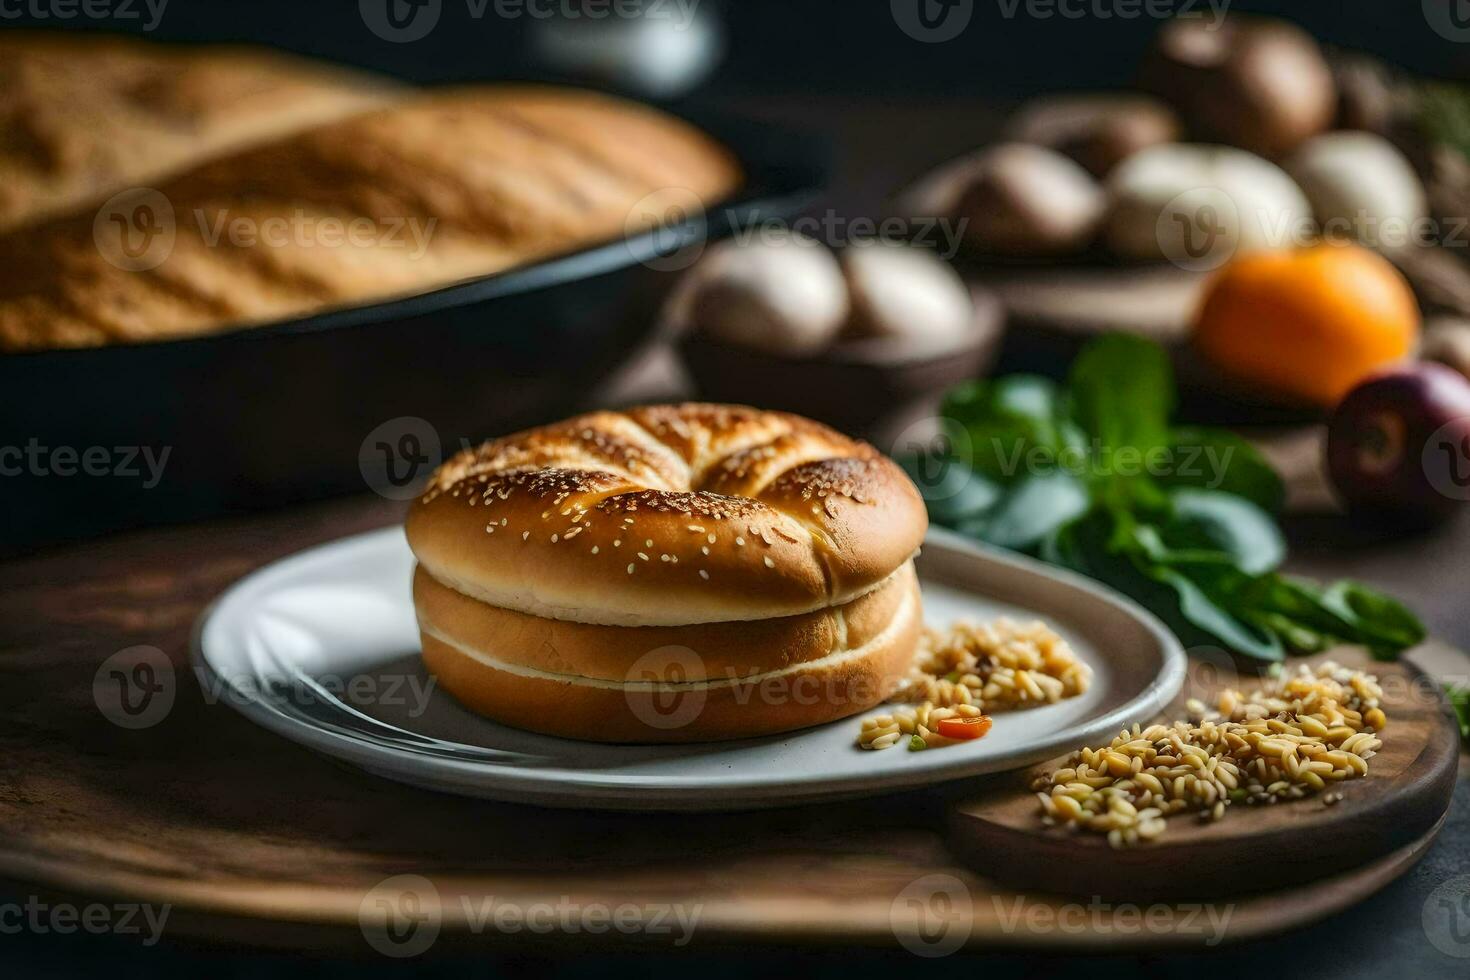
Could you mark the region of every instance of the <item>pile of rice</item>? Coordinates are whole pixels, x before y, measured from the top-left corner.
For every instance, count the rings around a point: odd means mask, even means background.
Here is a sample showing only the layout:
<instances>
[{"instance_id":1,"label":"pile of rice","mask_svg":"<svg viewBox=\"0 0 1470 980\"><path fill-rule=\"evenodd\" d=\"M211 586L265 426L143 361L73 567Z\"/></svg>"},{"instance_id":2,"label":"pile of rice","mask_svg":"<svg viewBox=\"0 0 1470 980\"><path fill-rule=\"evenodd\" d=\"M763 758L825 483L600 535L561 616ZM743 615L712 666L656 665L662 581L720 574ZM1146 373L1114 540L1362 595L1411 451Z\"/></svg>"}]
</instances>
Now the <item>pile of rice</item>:
<instances>
[{"instance_id":1,"label":"pile of rice","mask_svg":"<svg viewBox=\"0 0 1470 980\"><path fill-rule=\"evenodd\" d=\"M913 667L889 701L915 705L864 719L857 743L861 748L877 750L890 748L906 737L911 749L935 748L960 741L939 736L933 729L939 720L1049 704L1084 693L1091 682L1091 669L1077 657L1065 640L1041 621L1018 622L1004 617L985 623L961 622L945 630L925 629Z\"/></svg>"},{"instance_id":2,"label":"pile of rice","mask_svg":"<svg viewBox=\"0 0 1470 980\"><path fill-rule=\"evenodd\" d=\"M1192 720L1123 731L1106 747L1080 749L1059 769L1039 778L1033 785L1041 804L1043 823L1105 834L1113 847L1124 847L1162 835L1168 816L1194 810L1205 820L1220 820L1231 803L1270 804L1325 792L1329 786L1367 774L1369 761L1382 744L1377 735L1387 724L1377 677L1327 661L1314 670L1305 665L1247 695L1230 688L1220 694L1215 712L1195 699L1185 704ZM1329 806L1343 797L1333 790L1322 797Z\"/></svg>"}]
</instances>

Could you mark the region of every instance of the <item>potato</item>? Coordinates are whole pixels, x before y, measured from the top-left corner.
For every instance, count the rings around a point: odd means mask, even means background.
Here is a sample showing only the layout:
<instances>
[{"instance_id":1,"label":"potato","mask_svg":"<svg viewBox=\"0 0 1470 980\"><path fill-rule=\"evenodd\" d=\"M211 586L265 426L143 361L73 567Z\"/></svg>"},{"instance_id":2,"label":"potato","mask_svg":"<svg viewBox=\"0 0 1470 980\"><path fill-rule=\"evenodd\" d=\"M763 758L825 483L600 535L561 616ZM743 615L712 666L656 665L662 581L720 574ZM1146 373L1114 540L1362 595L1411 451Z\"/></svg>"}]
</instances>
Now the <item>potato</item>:
<instances>
[{"instance_id":1,"label":"potato","mask_svg":"<svg viewBox=\"0 0 1470 980\"><path fill-rule=\"evenodd\" d=\"M953 268L927 249L909 245L876 241L850 246L842 252L841 260L848 284L852 307L849 329L854 335L886 337L918 341L955 339L964 334L975 316L968 289Z\"/></svg>"},{"instance_id":2,"label":"potato","mask_svg":"<svg viewBox=\"0 0 1470 980\"><path fill-rule=\"evenodd\" d=\"M1291 178L1277 166L1253 154L1229 147L1168 143L1139 152L1115 169L1107 184L1109 208L1104 231L1105 242L1117 255L1137 259L1166 258L1186 268L1213 268L1239 249L1281 248L1304 242L1313 232L1309 202Z\"/></svg>"},{"instance_id":3,"label":"potato","mask_svg":"<svg viewBox=\"0 0 1470 980\"><path fill-rule=\"evenodd\" d=\"M1324 134L1309 141L1292 158L1287 167L1309 199L1316 218L1326 236L1353 240L1386 253L1411 245L1429 208L1425 188L1407 158L1385 138L1368 132L1341 131Z\"/></svg>"},{"instance_id":4,"label":"potato","mask_svg":"<svg viewBox=\"0 0 1470 980\"><path fill-rule=\"evenodd\" d=\"M711 249L691 271L685 294L677 301L689 326L719 340L783 355L809 354L826 346L834 339L848 318L849 304L846 284L840 265L828 249L812 239L793 234L774 239L745 242L727 241Z\"/></svg>"},{"instance_id":5,"label":"potato","mask_svg":"<svg viewBox=\"0 0 1470 980\"><path fill-rule=\"evenodd\" d=\"M1007 138L1019 142L1041 145L1061 152L1081 165L1096 177L1102 178L1125 158L1149 146L1179 140L1181 132L1180 122L1169 107L1149 96L1099 93L1043 97L1023 105L1006 127Z\"/></svg>"},{"instance_id":6,"label":"potato","mask_svg":"<svg viewBox=\"0 0 1470 980\"><path fill-rule=\"evenodd\" d=\"M1202 19L1172 21L1160 31L1141 71L1143 86L1173 104L1191 134L1200 141L1231 144L1274 160L1330 126L1338 108L1334 78L1316 41L1307 33L1284 21L1232 16L1218 24Z\"/></svg>"}]
</instances>

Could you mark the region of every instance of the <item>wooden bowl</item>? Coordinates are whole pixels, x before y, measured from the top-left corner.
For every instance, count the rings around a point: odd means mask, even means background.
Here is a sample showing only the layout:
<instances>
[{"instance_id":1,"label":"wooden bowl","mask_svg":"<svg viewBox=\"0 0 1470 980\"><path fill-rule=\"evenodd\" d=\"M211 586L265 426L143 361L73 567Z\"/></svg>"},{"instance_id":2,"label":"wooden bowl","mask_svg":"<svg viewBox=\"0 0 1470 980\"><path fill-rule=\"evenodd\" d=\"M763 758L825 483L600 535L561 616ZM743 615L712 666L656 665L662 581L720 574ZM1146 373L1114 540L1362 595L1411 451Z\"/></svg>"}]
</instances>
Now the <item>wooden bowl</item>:
<instances>
[{"instance_id":1,"label":"wooden bowl","mask_svg":"<svg viewBox=\"0 0 1470 980\"><path fill-rule=\"evenodd\" d=\"M793 412L821 421L847 433L871 437L933 410L947 387L978 376L992 364L1005 326L1003 306L990 290L972 289L975 314L964 335L937 343L918 344L912 341L883 338L845 340L813 355L788 356L713 340L693 330L679 342L679 352L702 398Z\"/></svg>"}]
</instances>

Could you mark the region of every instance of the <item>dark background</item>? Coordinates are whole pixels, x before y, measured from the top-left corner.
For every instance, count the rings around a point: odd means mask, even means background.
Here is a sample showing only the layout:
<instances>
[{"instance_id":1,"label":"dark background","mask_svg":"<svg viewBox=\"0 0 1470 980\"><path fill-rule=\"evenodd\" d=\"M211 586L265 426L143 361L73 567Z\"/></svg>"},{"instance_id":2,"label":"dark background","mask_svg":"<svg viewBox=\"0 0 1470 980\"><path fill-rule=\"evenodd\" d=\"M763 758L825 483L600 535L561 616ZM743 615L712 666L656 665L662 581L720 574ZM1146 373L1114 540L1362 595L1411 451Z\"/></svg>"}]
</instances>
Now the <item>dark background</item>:
<instances>
[{"instance_id":1,"label":"dark background","mask_svg":"<svg viewBox=\"0 0 1470 980\"><path fill-rule=\"evenodd\" d=\"M953 42L917 43L897 27L888 0L697 0L700 10L718 11L727 31L727 55L700 96L845 92L899 98L929 94L1012 97L1065 88L1123 86L1159 22L1148 17L1096 16L1089 11L1113 5L1112 0L1060 0L1069 16L1031 17L1011 0L975 0L970 25ZM152 38L161 40L254 42L370 68L426 83L468 79L548 77L530 55L527 34L533 19L496 17L493 0L474 18L468 0L444 0L438 26L425 38L409 43L389 43L366 29L355 0L170 0ZM1443 38L1429 26L1424 6L1468 3L1461 0L1231 0L1229 13L1268 13L1292 19L1326 43L1367 50L1415 72L1445 77L1470 78L1470 45ZM0 25L142 33L139 21L37 18L24 12L33 0L4 0ZM1162 0L1177 10L1209 10L1204 0Z\"/></svg>"},{"instance_id":2,"label":"dark background","mask_svg":"<svg viewBox=\"0 0 1470 980\"><path fill-rule=\"evenodd\" d=\"M1164 977L1209 974L1344 978L1441 975L1447 961L1428 950L1418 919L1425 898L1441 880L1470 871L1469 803L1463 781L1447 827L1425 862L1365 904L1312 929L1248 947L1205 955L1047 960L1014 956L984 959L956 956L936 963L866 951L800 951L708 950L664 960L640 953L555 959L544 953L510 956L488 949L483 956L436 963L397 964L375 958L333 963L170 941L153 951L113 938L0 936L0 976L187 976L191 977L376 976L390 970L434 975L537 976L664 975L722 980L753 975L831 977L855 974L1048 977L1067 973L1096 976ZM1007 16L1001 0L976 0L970 26L953 42L921 44L898 29L887 0L699 0L703 11L718 12L725 30L725 55L711 76L690 95L697 101L789 102L809 95L839 107L844 94L868 106L953 101L990 105L1050 90L1123 87L1159 22L1146 17ZM152 39L171 41L238 41L264 44L426 82L480 79L556 77L530 54L530 18L471 17L465 0L444 0L439 26L423 40L401 44L384 41L366 28L355 0L170 0ZM1229 13L1264 12L1289 17L1329 44L1366 50L1417 74L1470 80L1470 44L1453 42L1432 30L1421 0L1311 0L1255 2L1230 3ZM38 18L24 14L29 0L0 0L0 30L21 27L142 33L139 21ZM1068 11L1092 10L1092 0L1068 0ZM0 887L0 893L25 896L26 886Z\"/></svg>"}]
</instances>

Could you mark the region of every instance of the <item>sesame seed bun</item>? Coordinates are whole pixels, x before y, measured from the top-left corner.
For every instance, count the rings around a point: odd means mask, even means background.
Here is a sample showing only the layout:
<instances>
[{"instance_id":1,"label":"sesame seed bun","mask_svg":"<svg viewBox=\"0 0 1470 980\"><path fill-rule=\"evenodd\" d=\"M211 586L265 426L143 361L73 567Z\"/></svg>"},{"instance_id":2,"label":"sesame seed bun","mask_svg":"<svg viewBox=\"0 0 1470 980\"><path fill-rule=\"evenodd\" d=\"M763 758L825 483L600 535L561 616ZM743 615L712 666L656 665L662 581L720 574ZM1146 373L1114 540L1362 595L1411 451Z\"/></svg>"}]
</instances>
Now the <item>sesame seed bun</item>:
<instances>
[{"instance_id":1,"label":"sesame seed bun","mask_svg":"<svg viewBox=\"0 0 1470 980\"><path fill-rule=\"evenodd\" d=\"M773 734L833 721L869 709L890 695L910 664L921 626L920 596L911 571L880 591L898 599L887 622L856 645L842 644L823 655L732 677L690 679L704 665L691 646L677 642L681 633L723 657L730 652L708 642L707 626L656 629L663 646L651 648L629 665L631 677L605 679L551 671L501 657L529 658L523 645L477 648L425 624L422 637L424 662L446 690L471 709L501 723L546 734L602 742L661 743L705 741ZM608 642L620 663L637 644L614 638ZM574 630L641 633L642 629L577 625ZM567 624L526 627L549 635ZM587 656L592 648L579 643L574 647Z\"/></svg>"},{"instance_id":2,"label":"sesame seed bun","mask_svg":"<svg viewBox=\"0 0 1470 980\"><path fill-rule=\"evenodd\" d=\"M750 676L822 658L836 651L863 646L885 630L914 588L915 574L912 563L905 563L877 588L841 606L769 620L666 626L618 627L547 619L482 603L436 581L421 565L414 574L413 593L418 620L424 632L465 651L545 672L599 680L624 681L634 674L649 652L673 646L684 647L695 655L685 667L688 681Z\"/></svg>"},{"instance_id":3,"label":"sesame seed bun","mask_svg":"<svg viewBox=\"0 0 1470 980\"><path fill-rule=\"evenodd\" d=\"M683 404L593 413L493 441L458 454L441 466L407 518L408 541L423 568L439 583L484 603L546 619L616 626L675 626L790 617L848 603L880 586L917 551L927 526L923 503L913 485L894 463L869 446L802 417L733 406Z\"/></svg>"}]
</instances>

